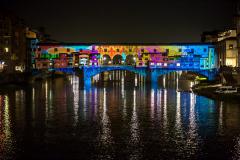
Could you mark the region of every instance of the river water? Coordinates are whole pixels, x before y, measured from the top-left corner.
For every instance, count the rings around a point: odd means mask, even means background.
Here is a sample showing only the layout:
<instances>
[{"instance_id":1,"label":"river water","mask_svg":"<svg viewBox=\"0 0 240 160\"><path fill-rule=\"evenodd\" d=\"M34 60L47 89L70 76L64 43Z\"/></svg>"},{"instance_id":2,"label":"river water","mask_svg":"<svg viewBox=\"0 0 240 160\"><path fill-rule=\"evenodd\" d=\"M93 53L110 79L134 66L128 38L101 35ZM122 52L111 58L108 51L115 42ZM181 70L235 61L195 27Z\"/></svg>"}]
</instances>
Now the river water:
<instances>
[{"instance_id":1,"label":"river water","mask_svg":"<svg viewBox=\"0 0 240 160\"><path fill-rule=\"evenodd\" d=\"M65 78L59 78L52 80L46 80L40 81L28 86L2 86L0 93L0 159L95 159L137 159L229 159L240 159L240 105L236 103L216 101L188 92L178 92L178 90L189 88L194 83L179 79L181 73L177 73L160 78L158 85L147 85L142 78L136 75L125 72L116 71L111 73L94 77L95 83L89 88L82 88L79 84L79 80L77 76L69 76Z\"/></svg>"}]
</instances>

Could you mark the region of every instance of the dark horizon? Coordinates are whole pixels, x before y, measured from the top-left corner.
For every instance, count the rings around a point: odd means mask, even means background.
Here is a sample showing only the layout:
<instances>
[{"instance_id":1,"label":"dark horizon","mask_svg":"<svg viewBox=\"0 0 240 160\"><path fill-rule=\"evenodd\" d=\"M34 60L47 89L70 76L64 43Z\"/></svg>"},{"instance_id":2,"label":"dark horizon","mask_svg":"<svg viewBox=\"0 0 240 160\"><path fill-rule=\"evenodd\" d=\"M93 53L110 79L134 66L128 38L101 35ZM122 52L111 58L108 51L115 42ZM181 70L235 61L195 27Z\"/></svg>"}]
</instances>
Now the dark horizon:
<instances>
[{"instance_id":1,"label":"dark horizon","mask_svg":"<svg viewBox=\"0 0 240 160\"><path fill-rule=\"evenodd\" d=\"M198 0L194 2L186 0L181 1L172 0L160 2L157 3L152 1L145 2L126 2L122 1L121 3L111 2L98 2L90 1L92 2L70 0L62 2L54 0L48 1L44 0L40 1L26 1L22 3L16 0L3 0L5 7L15 12L20 17L24 19L26 23L35 28L42 26L46 28L47 33L51 35L52 38L58 41L70 43L74 42L95 43L173 43L171 42L177 43L200 42L202 32L216 30L220 30L233 27L233 17L236 12L235 1L233 0L211 0L211 2L204 0Z\"/></svg>"}]
</instances>

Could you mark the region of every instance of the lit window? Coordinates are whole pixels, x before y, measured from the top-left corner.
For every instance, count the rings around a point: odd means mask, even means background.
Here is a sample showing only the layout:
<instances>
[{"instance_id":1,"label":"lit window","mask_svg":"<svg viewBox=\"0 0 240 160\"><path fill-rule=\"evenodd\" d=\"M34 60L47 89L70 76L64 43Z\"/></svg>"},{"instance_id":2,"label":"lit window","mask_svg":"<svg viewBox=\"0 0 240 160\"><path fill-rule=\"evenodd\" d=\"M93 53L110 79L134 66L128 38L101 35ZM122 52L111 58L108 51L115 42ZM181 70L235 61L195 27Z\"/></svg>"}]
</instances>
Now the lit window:
<instances>
[{"instance_id":1,"label":"lit window","mask_svg":"<svg viewBox=\"0 0 240 160\"><path fill-rule=\"evenodd\" d=\"M180 63L177 63L176 66L179 67L180 67Z\"/></svg>"},{"instance_id":2,"label":"lit window","mask_svg":"<svg viewBox=\"0 0 240 160\"><path fill-rule=\"evenodd\" d=\"M154 65L153 61L151 64L150 62L150 65Z\"/></svg>"},{"instance_id":3,"label":"lit window","mask_svg":"<svg viewBox=\"0 0 240 160\"><path fill-rule=\"evenodd\" d=\"M6 54L7 53L9 52L9 48L7 46L5 49Z\"/></svg>"},{"instance_id":4,"label":"lit window","mask_svg":"<svg viewBox=\"0 0 240 160\"><path fill-rule=\"evenodd\" d=\"M161 66L161 63L157 63L158 66Z\"/></svg>"},{"instance_id":5,"label":"lit window","mask_svg":"<svg viewBox=\"0 0 240 160\"><path fill-rule=\"evenodd\" d=\"M231 43L229 46L229 49L233 49L233 45Z\"/></svg>"},{"instance_id":6,"label":"lit window","mask_svg":"<svg viewBox=\"0 0 240 160\"><path fill-rule=\"evenodd\" d=\"M167 63L164 63L164 66L167 66Z\"/></svg>"}]
</instances>

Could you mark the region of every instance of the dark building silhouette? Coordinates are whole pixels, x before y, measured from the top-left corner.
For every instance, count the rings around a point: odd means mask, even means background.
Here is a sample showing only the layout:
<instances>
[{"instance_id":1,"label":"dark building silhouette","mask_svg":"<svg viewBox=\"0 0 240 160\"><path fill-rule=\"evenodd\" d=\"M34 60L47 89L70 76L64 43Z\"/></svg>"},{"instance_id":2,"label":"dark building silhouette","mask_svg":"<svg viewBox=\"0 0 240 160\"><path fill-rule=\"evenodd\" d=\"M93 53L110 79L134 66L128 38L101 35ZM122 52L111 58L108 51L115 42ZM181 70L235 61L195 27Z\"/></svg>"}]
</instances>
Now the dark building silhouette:
<instances>
[{"instance_id":1,"label":"dark building silhouette","mask_svg":"<svg viewBox=\"0 0 240 160\"><path fill-rule=\"evenodd\" d=\"M14 72L19 69L20 70L24 69L25 67L26 51L27 46L26 45L26 26L23 20L19 18L10 12L8 11L4 11L2 10L0 14L0 55L1 71L4 72L10 73Z\"/></svg>"}]
</instances>

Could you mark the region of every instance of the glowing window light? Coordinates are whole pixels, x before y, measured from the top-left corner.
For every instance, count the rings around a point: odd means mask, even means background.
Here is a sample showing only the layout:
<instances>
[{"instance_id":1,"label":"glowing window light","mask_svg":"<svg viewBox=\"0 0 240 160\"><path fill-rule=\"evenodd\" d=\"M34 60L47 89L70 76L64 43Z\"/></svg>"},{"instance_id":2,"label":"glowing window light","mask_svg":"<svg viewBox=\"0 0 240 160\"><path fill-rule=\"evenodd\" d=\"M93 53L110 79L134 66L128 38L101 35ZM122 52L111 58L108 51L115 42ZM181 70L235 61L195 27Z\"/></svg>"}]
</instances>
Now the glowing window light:
<instances>
[{"instance_id":1,"label":"glowing window light","mask_svg":"<svg viewBox=\"0 0 240 160\"><path fill-rule=\"evenodd\" d=\"M150 65L154 65L153 61L152 63L151 61Z\"/></svg>"},{"instance_id":2,"label":"glowing window light","mask_svg":"<svg viewBox=\"0 0 240 160\"><path fill-rule=\"evenodd\" d=\"M161 66L162 64L161 63L157 63L157 66Z\"/></svg>"},{"instance_id":3,"label":"glowing window light","mask_svg":"<svg viewBox=\"0 0 240 160\"><path fill-rule=\"evenodd\" d=\"M133 60L136 61L136 57L133 57Z\"/></svg>"},{"instance_id":4,"label":"glowing window light","mask_svg":"<svg viewBox=\"0 0 240 160\"><path fill-rule=\"evenodd\" d=\"M24 67L22 66L15 66L15 71L18 71L23 72L24 71Z\"/></svg>"},{"instance_id":5,"label":"glowing window light","mask_svg":"<svg viewBox=\"0 0 240 160\"><path fill-rule=\"evenodd\" d=\"M180 63L177 63L176 66L179 67L180 67Z\"/></svg>"},{"instance_id":6,"label":"glowing window light","mask_svg":"<svg viewBox=\"0 0 240 160\"><path fill-rule=\"evenodd\" d=\"M9 52L9 48L7 46L5 49L6 54L7 53Z\"/></svg>"},{"instance_id":7,"label":"glowing window light","mask_svg":"<svg viewBox=\"0 0 240 160\"><path fill-rule=\"evenodd\" d=\"M107 63L111 64L113 62L110 61Z\"/></svg>"},{"instance_id":8,"label":"glowing window light","mask_svg":"<svg viewBox=\"0 0 240 160\"><path fill-rule=\"evenodd\" d=\"M167 63L164 63L164 66L167 66Z\"/></svg>"},{"instance_id":9,"label":"glowing window light","mask_svg":"<svg viewBox=\"0 0 240 160\"><path fill-rule=\"evenodd\" d=\"M97 63L94 63L94 65L97 65Z\"/></svg>"},{"instance_id":10,"label":"glowing window light","mask_svg":"<svg viewBox=\"0 0 240 160\"><path fill-rule=\"evenodd\" d=\"M103 60L106 60L106 57L103 57Z\"/></svg>"}]
</instances>

